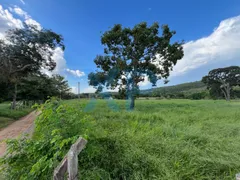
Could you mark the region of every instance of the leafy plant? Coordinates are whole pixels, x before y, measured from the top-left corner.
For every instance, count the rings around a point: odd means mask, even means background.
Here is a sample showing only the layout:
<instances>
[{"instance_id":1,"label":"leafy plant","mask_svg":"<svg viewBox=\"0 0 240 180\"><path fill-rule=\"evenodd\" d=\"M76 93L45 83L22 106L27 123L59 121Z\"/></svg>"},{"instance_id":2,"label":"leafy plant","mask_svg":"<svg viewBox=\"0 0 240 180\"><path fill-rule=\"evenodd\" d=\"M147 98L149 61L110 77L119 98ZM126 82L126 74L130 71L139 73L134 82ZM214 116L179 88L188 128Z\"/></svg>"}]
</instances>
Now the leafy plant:
<instances>
[{"instance_id":1,"label":"leafy plant","mask_svg":"<svg viewBox=\"0 0 240 180\"><path fill-rule=\"evenodd\" d=\"M43 112L42 113L35 122L36 127L32 140L27 137L15 140L7 140L8 149L6 154L1 160L2 170L5 176L5 179L48 179L52 176L54 168L58 165L70 148L71 145L77 140L79 136L86 138L88 138L89 134L94 123L89 116L83 114L81 110L77 110L65 104L61 104L57 99L52 99L47 101L44 105L39 106L39 110Z\"/></svg>"}]
</instances>

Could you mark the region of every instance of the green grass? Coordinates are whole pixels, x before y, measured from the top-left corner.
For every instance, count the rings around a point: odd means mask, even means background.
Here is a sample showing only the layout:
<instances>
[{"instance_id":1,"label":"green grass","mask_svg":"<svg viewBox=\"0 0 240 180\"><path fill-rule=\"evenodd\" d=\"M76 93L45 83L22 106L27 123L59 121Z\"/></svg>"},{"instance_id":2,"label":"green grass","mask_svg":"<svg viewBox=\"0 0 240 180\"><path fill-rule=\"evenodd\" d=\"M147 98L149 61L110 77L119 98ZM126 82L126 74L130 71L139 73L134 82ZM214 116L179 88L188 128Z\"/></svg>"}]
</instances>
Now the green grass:
<instances>
[{"instance_id":1,"label":"green grass","mask_svg":"<svg viewBox=\"0 0 240 180\"><path fill-rule=\"evenodd\" d=\"M78 101L66 101L66 103L80 109L80 107L84 106L85 111L96 120L96 130L93 132L96 136L89 137L89 141L86 148L80 155L80 171L83 179L169 179L234 179L236 173L240 172L240 101L227 102L223 101L201 100L197 101L187 100L140 100L136 101L136 108L133 112L129 112L125 109L126 105L125 101L110 101L98 100L96 103L83 100L79 103Z\"/></svg>"},{"instance_id":2,"label":"green grass","mask_svg":"<svg viewBox=\"0 0 240 180\"><path fill-rule=\"evenodd\" d=\"M1 129L7 126L13 122L14 122L14 120L9 118L1 117L0 118L0 129Z\"/></svg>"},{"instance_id":3,"label":"green grass","mask_svg":"<svg viewBox=\"0 0 240 180\"><path fill-rule=\"evenodd\" d=\"M30 108L26 108L18 110L11 110L10 107L10 103L6 102L7 103L1 103L0 106L0 129L3 128L7 126L13 122L15 121L13 120L17 120L22 117L26 115L32 111L32 109Z\"/></svg>"}]
</instances>

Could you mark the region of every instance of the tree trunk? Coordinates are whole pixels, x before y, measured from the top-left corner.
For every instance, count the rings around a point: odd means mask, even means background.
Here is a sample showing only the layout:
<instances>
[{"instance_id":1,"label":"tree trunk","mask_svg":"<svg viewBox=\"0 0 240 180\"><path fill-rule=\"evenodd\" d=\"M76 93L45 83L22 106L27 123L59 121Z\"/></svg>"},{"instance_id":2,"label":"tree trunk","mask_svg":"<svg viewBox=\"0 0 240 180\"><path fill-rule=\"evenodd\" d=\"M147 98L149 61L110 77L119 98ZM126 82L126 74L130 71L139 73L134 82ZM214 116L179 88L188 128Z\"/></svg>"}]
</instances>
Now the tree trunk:
<instances>
[{"instance_id":1,"label":"tree trunk","mask_svg":"<svg viewBox=\"0 0 240 180\"><path fill-rule=\"evenodd\" d=\"M225 90L221 88L222 91L227 102L227 96L225 91L223 91Z\"/></svg>"},{"instance_id":2,"label":"tree trunk","mask_svg":"<svg viewBox=\"0 0 240 180\"><path fill-rule=\"evenodd\" d=\"M12 107L11 107L14 111L16 109L16 105L17 93L17 83L14 84L14 89L13 98Z\"/></svg>"},{"instance_id":3,"label":"tree trunk","mask_svg":"<svg viewBox=\"0 0 240 180\"><path fill-rule=\"evenodd\" d=\"M131 95L130 98L130 110L134 110L135 104L135 99L133 95Z\"/></svg>"},{"instance_id":4,"label":"tree trunk","mask_svg":"<svg viewBox=\"0 0 240 180\"><path fill-rule=\"evenodd\" d=\"M230 101L230 85L228 84L223 84L221 88L222 91L225 97L226 101Z\"/></svg>"},{"instance_id":5,"label":"tree trunk","mask_svg":"<svg viewBox=\"0 0 240 180\"><path fill-rule=\"evenodd\" d=\"M227 88L227 101L230 101L230 87L228 83Z\"/></svg>"}]
</instances>

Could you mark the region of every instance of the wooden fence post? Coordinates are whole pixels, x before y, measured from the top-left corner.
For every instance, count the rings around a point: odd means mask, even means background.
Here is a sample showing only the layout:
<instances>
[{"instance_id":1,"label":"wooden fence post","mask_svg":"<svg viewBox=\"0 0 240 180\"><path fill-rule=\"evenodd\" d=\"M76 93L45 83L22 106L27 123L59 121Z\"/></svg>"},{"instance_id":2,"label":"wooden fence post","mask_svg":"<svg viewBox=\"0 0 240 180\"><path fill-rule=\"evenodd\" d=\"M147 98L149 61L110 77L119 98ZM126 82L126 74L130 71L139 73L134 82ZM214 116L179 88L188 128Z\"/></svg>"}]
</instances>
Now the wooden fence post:
<instances>
[{"instance_id":1,"label":"wooden fence post","mask_svg":"<svg viewBox=\"0 0 240 180\"><path fill-rule=\"evenodd\" d=\"M68 180L78 180L78 155L82 150L85 146L87 142L86 140L80 137L71 147L68 153L67 154L56 169L54 171L53 179L56 180L64 180L64 176L67 171L68 173Z\"/></svg>"}]
</instances>

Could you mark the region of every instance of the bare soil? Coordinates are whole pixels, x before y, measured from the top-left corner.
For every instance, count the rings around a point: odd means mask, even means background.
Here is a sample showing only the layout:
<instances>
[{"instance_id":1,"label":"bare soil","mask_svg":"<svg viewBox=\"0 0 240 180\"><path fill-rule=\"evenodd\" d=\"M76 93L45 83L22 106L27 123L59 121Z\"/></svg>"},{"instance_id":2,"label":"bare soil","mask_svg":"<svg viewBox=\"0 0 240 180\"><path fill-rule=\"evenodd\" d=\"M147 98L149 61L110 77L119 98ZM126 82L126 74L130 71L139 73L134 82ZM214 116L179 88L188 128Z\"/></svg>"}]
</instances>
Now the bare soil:
<instances>
[{"instance_id":1,"label":"bare soil","mask_svg":"<svg viewBox=\"0 0 240 180\"><path fill-rule=\"evenodd\" d=\"M0 130L0 157L3 156L6 151L6 144L4 141L4 140L9 139L13 139L18 137L22 135L23 133L32 134L34 127L34 121L39 114L39 112L34 111L32 112L26 116L21 118L15 122L11 124L5 128Z\"/></svg>"}]
</instances>

